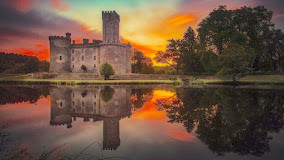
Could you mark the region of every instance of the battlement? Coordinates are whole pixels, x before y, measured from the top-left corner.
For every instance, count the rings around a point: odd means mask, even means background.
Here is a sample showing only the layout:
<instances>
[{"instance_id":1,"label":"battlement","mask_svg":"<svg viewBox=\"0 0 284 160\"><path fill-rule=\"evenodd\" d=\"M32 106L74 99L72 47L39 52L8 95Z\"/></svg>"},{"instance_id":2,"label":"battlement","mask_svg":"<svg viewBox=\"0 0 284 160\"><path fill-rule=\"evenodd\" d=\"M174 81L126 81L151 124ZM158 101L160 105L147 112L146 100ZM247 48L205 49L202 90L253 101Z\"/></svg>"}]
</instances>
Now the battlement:
<instances>
[{"instance_id":1,"label":"battlement","mask_svg":"<svg viewBox=\"0 0 284 160\"><path fill-rule=\"evenodd\" d=\"M66 36L67 37L61 36L56 36L58 35L53 36L49 36L49 40L58 39L67 40L71 40L71 33L68 33L67 31Z\"/></svg>"},{"instance_id":2,"label":"battlement","mask_svg":"<svg viewBox=\"0 0 284 160\"><path fill-rule=\"evenodd\" d=\"M116 11L102 11L102 17L103 21L105 19L115 19L113 18L120 20L120 16L118 15Z\"/></svg>"}]
</instances>

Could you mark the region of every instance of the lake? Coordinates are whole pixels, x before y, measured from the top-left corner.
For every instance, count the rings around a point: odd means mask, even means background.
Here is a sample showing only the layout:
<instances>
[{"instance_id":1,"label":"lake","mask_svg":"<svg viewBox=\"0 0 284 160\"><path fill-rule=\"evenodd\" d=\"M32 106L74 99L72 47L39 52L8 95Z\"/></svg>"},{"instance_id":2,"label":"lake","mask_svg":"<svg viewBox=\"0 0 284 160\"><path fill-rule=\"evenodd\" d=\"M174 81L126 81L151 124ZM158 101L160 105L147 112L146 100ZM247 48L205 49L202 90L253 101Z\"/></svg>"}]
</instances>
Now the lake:
<instances>
[{"instance_id":1,"label":"lake","mask_svg":"<svg viewBox=\"0 0 284 160\"><path fill-rule=\"evenodd\" d=\"M105 159L109 158L116 159L151 160L165 159L169 160L180 159L282 159L284 148L283 116L284 110L284 90L265 87L258 89L251 87L217 87L195 88L179 88L161 85L129 86L32 86L26 86L2 85L0 89L0 119L1 131L0 158L10 158L11 154L15 158L24 159L37 158L43 154L56 159L69 157L83 159Z\"/></svg>"}]
</instances>

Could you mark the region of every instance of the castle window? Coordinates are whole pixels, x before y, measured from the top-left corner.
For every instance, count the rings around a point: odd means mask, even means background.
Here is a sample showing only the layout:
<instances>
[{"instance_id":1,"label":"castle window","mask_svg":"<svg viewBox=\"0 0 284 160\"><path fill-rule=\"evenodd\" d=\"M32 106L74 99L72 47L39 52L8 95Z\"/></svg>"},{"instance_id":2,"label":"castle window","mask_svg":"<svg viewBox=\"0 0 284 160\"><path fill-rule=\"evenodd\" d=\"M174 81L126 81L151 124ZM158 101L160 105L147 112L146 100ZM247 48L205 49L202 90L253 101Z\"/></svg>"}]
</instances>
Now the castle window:
<instances>
[{"instance_id":1,"label":"castle window","mask_svg":"<svg viewBox=\"0 0 284 160\"><path fill-rule=\"evenodd\" d=\"M75 105L75 103L76 102L72 101L72 105Z\"/></svg>"},{"instance_id":2,"label":"castle window","mask_svg":"<svg viewBox=\"0 0 284 160\"><path fill-rule=\"evenodd\" d=\"M74 61L74 56L72 56L72 61Z\"/></svg>"},{"instance_id":3,"label":"castle window","mask_svg":"<svg viewBox=\"0 0 284 160\"><path fill-rule=\"evenodd\" d=\"M62 56L60 56L60 60L62 60Z\"/></svg>"},{"instance_id":4,"label":"castle window","mask_svg":"<svg viewBox=\"0 0 284 160\"><path fill-rule=\"evenodd\" d=\"M84 102L82 102L82 106L84 106Z\"/></svg>"},{"instance_id":5,"label":"castle window","mask_svg":"<svg viewBox=\"0 0 284 160\"><path fill-rule=\"evenodd\" d=\"M94 56L94 60L96 60L96 56Z\"/></svg>"},{"instance_id":6,"label":"castle window","mask_svg":"<svg viewBox=\"0 0 284 160\"><path fill-rule=\"evenodd\" d=\"M72 65L73 70L74 69L74 65Z\"/></svg>"},{"instance_id":7,"label":"castle window","mask_svg":"<svg viewBox=\"0 0 284 160\"><path fill-rule=\"evenodd\" d=\"M63 104L62 103L61 101L60 104L61 108Z\"/></svg>"},{"instance_id":8,"label":"castle window","mask_svg":"<svg viewBox=\"0 0 284 160\"><path fill-rule=\"evenodd\" d=\"M72 54L74 54L74 49L72 49Z\"/></svg>"},{"instance_id":9,"label":"castle window","mask_svg":"<svg viewBox=\"0 0 284 160\"><path fill-rule=\"evenodd\" d=\"M94 106L96 106L96 102L94 102Z\"/></svg>"},{"instance_id":10,"label":"castle window","mask_svg":"<svg viewBox=\"0 0 284 160\"><path fill-rule=\"evenodd\" d=\"M94 98L96 98L96 94L94 94Z\"/></svg>"},{"instance_id":11,"label":"castle window","mask_svg":"<svg viewBox=\"0 0 284 160\"><path fill-rule=\"evenodd\" d=\"M84 60L84 56L82 56L82 62Z\"/></svg>"},{"instance_id":12,"label":"castle window","mask_svg":"<svg viewBox=\"0 0 284 160\"><path fill-rule=\"evenodd\" d=\"M74 94L73 92L73 96L74 98Z\"/></svg>"},{"instance_id":13,"label":"castle window","mask_svg":"<svg viewBox=\"0 0 284 160\"><path fill-rule=\"evenodd\" d=\"M96 69L96 64L94 64L94 69Z\"/></svg>"}]
</instances>

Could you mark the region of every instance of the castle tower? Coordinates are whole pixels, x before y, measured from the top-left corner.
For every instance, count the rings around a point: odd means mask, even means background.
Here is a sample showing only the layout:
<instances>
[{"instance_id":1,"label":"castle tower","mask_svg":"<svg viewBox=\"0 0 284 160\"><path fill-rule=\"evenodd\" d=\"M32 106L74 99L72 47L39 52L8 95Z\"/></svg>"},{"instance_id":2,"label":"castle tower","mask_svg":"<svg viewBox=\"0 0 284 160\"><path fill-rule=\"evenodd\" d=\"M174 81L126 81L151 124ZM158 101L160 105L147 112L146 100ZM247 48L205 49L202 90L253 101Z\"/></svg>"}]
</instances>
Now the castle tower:
<instances>
[{"instance_id":1,"label":"castle tower","mask_svg":"<svg viewBox=\"0 0 284 160\"><path fill-rule=\"evenodd\" d=\"M103 28L103 41L109 43L120 43L119 33L119 29L120 17L115 11L104 11L102 12Z\"/></svg>"},{"instance_id":2,"label":"castle tower","mask_svg":"<svg viewBox=\"0 0 284 160\"><path fill-rule=\"evenodd\" d=\"M49 72L60 72L58 73L66 72L70 72L70 48L69 48L71 44L71 33L66 33L66 37L62 36L49 36L50 46L50 65Z\"/></svg>"}]
</instances>

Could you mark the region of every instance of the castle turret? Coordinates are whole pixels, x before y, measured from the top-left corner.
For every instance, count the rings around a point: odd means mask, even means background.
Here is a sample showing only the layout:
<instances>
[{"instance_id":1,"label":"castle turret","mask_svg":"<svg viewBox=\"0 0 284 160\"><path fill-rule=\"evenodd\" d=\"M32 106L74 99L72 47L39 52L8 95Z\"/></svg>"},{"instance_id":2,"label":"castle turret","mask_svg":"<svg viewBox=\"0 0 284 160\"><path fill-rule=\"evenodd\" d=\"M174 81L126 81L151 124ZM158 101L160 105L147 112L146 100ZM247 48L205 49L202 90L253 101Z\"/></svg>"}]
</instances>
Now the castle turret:
<instances>
[{"instance_id":1,"label":"castle turret","mask_svg":"<svg viewBox=\"0 0 284 160\"><path fill-rule=\"evenodd\" d=\"M49 36L50 46L50 66L49 71L52 72L60 72L58 73L66 72L70 72L70 48L69 48L71 44L71 33L66 33L66 37L62 36Z\"/></svg>"},{"instance_id":2,"label":"castle turret","mask_svg":"<svg viewBox=\"0 0 284 160\"><path fill-rule=\"evenodd\" d=\"M104 11L102 12L103 28L103 41L109 43L120 43L119 33L119 29L120 17L115 11Z\"/></svg>"}]
</instances>

